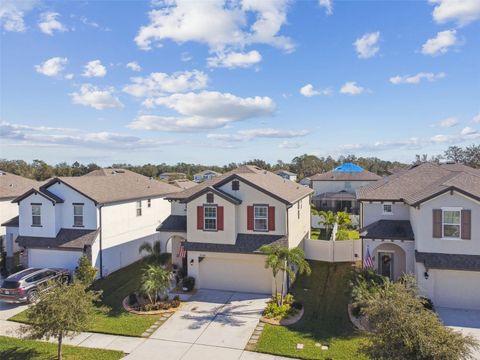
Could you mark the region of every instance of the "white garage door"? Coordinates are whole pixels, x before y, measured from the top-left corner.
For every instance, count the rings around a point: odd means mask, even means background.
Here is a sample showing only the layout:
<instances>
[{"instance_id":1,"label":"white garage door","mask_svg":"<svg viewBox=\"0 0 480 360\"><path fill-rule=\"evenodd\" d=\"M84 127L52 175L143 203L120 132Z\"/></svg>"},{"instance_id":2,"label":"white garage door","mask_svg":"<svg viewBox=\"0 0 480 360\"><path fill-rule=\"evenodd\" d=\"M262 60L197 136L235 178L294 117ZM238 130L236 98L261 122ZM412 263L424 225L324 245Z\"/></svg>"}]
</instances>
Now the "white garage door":
<instances>
[{"instance_id":1,"label":"white garage door","mask_svg":"<svg viewBox=\"0 0 480 360\"><path fill-rule=\"evenodd\" d=\"M446 307L464 309L471 309L480 310L480 272L466 271L440 270L435 270L434 302L435 306L440 307Z\"/></svg>"},{"instance_id":2,"label":"white garage door","mask_svg":"<svg viewBox=\"0 0 480 360\"><path fill-rule=\"evenodd\" d=\"M199 263L200 271L200 280L199 287L203 288L234 291L268 294L272 293L272 287L273 277L270 269L264 269L264 256L252 256L246 257L240 255L234 259L212 258L206 257Z\"/></svg>"},{"instance_id":3,"label":"white garage door","mask_svg":"<svg viewBox=\"0 0 480 360\"><path fill-rule=\"evenodd\" d=\"M73 271L78 264L78 259L82 256L82 252L78 251L44 250L46 249L28 249L28 259L29 267L37 267L42 268L46 267L55 268L65 268Z\"/></svg>"}]
</instances>

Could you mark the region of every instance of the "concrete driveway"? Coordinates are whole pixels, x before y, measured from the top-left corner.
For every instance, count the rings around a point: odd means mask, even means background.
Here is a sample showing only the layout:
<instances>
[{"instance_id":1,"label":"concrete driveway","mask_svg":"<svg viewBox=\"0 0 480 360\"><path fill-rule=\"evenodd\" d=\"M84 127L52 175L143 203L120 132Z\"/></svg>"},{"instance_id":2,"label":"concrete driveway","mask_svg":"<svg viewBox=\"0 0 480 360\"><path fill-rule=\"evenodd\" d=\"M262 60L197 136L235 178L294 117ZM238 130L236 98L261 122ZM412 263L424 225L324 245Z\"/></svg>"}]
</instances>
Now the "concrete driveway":
<instances>
[{"instance_id":1,"label":"concrete driveway","mask_svg":"<svg viewBox=\"0 0 480 360\"><path fill-rule=\"evenodd\" d=\"M0 320L6 320L23 311L27 309L27 305L15 304L11 304L0 301Z\"/></svg>"},{"instance_id":2,"label":"concrete driveway","mask_svg":"<svg viewBox=\"0 0 480 360\"><path fill-rule=\"evenodd\" d=\"M450 327L466 335L473 336L478 342L480 345L480 310L465 310L446 308L437 308L437 312L445 325ZM480 360L480 347L475 353L475 359Z\"/></svg>"},{"instance_id":3,"label":"concrete driveway","mask_svg":"<svg viewBox=\"0 0 480 360\"><path fill-rule=\"evenodd\" d=\"M269 299L268 295L251 294L201 289L159 328L152 334L150 338L132 352L126 359L167 359L171 360L220 359L273 359L276 357L265 355L245 352L244 349L254 330Z\"/></svg>"}]
</instances>

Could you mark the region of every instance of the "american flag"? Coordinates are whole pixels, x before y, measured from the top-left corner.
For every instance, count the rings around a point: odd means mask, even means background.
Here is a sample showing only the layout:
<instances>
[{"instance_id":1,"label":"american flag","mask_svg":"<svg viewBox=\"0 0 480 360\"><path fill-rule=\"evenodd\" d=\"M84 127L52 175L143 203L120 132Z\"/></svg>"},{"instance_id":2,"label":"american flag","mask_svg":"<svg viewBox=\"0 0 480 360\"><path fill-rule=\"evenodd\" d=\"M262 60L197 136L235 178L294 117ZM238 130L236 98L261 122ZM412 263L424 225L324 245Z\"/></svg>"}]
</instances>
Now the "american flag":
<instances>
[{"instance_id":1,"label":"american flag","mask_svg":"<svg viewBox=\"0 0 480 360\"><path fill-rule=\"evenodd\" d=\"M185 258L186 256L186 250L184 246L182 245L181 244L178 255L177 256L181 258Z\"/></svg>"},{"instance_id":2,"label":"american flag","mask_svg":"<svg viewBox=\"0 0 480 360\"><path fill-rule=\"evenodd\" d=\"M374 263L372 258L370 254L369 248L367 248L366 254L363 263L364 268L374 268Z\"/></svg>"}]
</instances>

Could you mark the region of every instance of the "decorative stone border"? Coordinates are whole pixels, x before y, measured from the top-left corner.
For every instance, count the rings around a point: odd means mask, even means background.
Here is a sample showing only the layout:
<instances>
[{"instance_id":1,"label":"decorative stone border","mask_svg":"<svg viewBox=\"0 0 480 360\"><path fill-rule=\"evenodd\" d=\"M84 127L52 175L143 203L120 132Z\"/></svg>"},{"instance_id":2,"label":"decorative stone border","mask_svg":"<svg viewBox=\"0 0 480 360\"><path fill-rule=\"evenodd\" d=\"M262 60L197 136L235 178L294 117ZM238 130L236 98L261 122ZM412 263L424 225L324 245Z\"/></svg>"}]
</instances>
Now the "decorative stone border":
<instances>
[{"instance_id":1,"label":"decorative stone border","mask_svg":"<svg viewBox=\"0 0 480 360\"><path fill-rule=\"evenodd\" d=\"M128 312L139 315L148 315L167 314L171 314L178 310L179 309L181 305L176 308L172 308L165 310L161 310L143 311L139 311L132 308L128 305L128 301L129 297L128 295L122 302L122 305L124 309Z\"/></svg>"},{"instance_id":2,"label":"decorative stone border","mask_svg":"<svg viewBox=\"0 0 480 360\"><path fill-rule=\"evenodd\" d=\"M359 330L364 331L368 331L367 326L366 328L365 320L354 316L352 311L353 309L353 307L351 303L349 303L347 307L348 315L351 322L354 326L356 328Z\"/></svg>"},{"instance_id":3,"label":"decorative stone border","mask_svg":"<svg viewBox=\"0 0 480 360\"><path fill-rule=\"evenodd\" d=\"M279 320L272 319L266 318L262 316L260 320L261 322L276 326L287 326L295 324L297 322L303 317L304 313L304 308L302 305L302 309L295 314L295 315Z\"/></svg>"},{"instance_id":4,"label":"decorative stone border","mask_svg":"<svg viewBox=\"0 0 480 360\"><path fill-rule=\"evenodd\" d=\"M140 336L147 338L151 336L161 325L170 318L173 313L166 313L162 315L159 320L158 320Z\"/></svg>"},{"instance_id":5,"label":"decorative stone border","mask_svg":"<svg viewBox=\"0 0 480 360\"><path fill-rule=\"evenodd\" d=\"M245 348L245 350L250 351L255 351L258 341L264 329L265 323L261 322L259 322L256 327L249 340Z\"/></svg>"}]
</instances>

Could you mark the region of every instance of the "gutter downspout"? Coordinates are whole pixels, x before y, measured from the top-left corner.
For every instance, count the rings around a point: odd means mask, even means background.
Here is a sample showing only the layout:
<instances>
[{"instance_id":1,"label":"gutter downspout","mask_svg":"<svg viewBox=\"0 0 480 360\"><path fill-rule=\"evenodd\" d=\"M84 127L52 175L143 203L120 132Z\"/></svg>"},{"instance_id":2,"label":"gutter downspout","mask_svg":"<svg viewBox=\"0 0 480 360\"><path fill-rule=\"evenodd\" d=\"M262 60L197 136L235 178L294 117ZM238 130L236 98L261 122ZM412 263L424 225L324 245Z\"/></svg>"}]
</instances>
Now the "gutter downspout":
<instances>
[{"instance_id":1,"label":"gutter downspout","mask_svg":"<svg viewBox=\"0 0 480 360\"><path fill-rule=\"evenodd\" d=\"M102 248L103 250L102 243L102 234L103 230L102 223L102 209L103 205L100 205L99 208L99 225L100 229L99 236L99 251L100 271L100 278L103 278L103 261Z\"/></svg>"}]
</instances>

